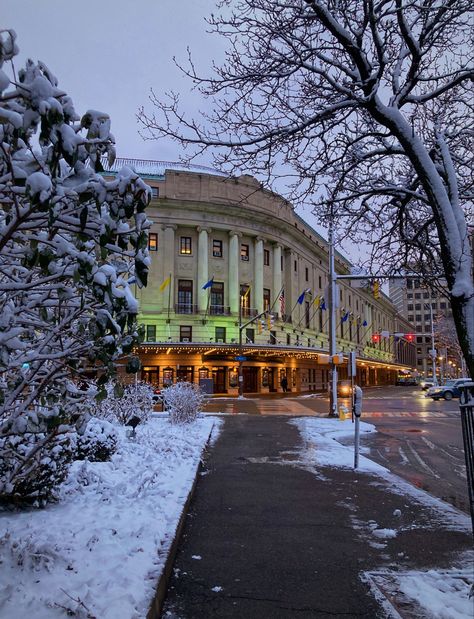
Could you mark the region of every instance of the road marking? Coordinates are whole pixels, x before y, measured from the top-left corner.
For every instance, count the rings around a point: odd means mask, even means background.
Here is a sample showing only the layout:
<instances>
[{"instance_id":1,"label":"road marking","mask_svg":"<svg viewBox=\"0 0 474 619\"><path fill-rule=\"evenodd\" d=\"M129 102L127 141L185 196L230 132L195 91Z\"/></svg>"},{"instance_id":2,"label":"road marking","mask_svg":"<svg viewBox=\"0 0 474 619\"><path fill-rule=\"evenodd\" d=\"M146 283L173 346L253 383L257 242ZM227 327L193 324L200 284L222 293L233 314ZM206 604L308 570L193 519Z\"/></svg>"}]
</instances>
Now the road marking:
<instances>
[{"instance_id":1,"label":"road marking","mask_svg":"<svg viewBox=\"0 0 474 619\"><path fill-rule=\"evenodd\" d=\"M438 479L440 479L440 476L435 473L425 462L417 452L411 444L410 442L407 442L407 446L411 451L413 455L420 465L423 468L433 476Z\"/></svg>"}]
</instances>

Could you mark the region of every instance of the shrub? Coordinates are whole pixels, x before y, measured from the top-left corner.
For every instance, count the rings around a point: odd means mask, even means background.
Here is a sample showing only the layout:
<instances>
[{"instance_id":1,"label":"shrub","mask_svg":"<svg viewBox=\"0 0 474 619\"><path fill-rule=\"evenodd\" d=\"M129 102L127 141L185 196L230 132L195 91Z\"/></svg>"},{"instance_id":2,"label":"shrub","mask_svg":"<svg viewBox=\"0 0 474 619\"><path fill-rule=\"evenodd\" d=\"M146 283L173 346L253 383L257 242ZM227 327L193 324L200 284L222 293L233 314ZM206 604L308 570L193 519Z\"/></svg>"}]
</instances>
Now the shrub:
<instances>
[{"instance_id":1,"label":"shrub","mask_svg":"<svg viewBox=\"0 0 474 619\"><path fill-rule=\"evenodd\" d=\"M93 416L113 422L116 421L123 425L130 425L130 422L135 418L144 423L149 417L153 409L153 389L151 385L145 382L140 381L123 387L121 385L110 381L106 386L107 395L105 399L95 405L91 412Z\"/></svg>"},{"instance_id":2,"label":"shrub","mask_svg":"<svg viewBox=\"0 0 474 619\"><path fill-rule=\"evenodd\" d=\"M162 395L167 410L168 410L171 423L178 424L190 423L194 421L200 411L204 398L204 396L199 386L193 383L185 382L179 382L163 390Z\"/></svg>"},{"instance_id":3,"label":"shrub","mask_svg":"<svg viewBox=\"0 0 474 619\"><path fill-rule=\"evenodd\" d=\"M100 461L108 461L117 449L118 443L118 435L116 430L111 423L105 420L92 417L88 421L83 433L78 435L77 444L77 454L76 458L79 460Z\"/></svg>"},{"instance_id":4,"label":"shrub","mask_svg":"<svg viewBox=\"0 0 474 619\"><path fill-rule=\"evenodd\" d=\"M12 434L0 438L0 500L5 503L33 503L37 501L41 503L55 499L55 489L66 477L70 463L75 459L77 444L77 435L75 431L62 431L58 430L52 433L45 432Z\"/></svg>"}]
</instances>

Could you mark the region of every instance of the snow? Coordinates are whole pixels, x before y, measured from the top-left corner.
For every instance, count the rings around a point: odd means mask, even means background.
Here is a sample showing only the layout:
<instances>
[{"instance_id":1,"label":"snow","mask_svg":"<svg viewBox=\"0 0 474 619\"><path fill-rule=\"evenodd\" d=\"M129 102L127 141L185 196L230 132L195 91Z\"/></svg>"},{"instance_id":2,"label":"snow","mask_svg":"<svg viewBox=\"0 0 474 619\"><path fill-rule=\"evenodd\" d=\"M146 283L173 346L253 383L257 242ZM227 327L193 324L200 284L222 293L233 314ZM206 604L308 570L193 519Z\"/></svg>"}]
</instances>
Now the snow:
<instances>
[{"instance_id":1,"label":"snow","mask_svg":"<svg viewBox=\"0 0 474 619\"><path fill-rule=\"evenodd\" d=\"M193 424L171 425L166 417L160 416L137 428L135 440L127 440L125 427L118 427L120 442L118 451L108 463L74 462L68 479L61 488L61 501L44 509L20 513L0 512L0 616L4 619L32 616L36 619L52 619L65 616L65 607L79 617L90 615L104 619L136 619L144 617L152 599L185 501L192 486L203 448L211 432L216 433L221 420L208 416L198 418Z\"/></svg>"},{"instance_id":2,"label":"snow","mask_svg":"<svg viewBox=\"0 0 474 619\"><path fill-rule=\"evenodd\" d=\"M461 566L450 570L437 570L396 572L388 571L361 574L361 578L370 583L387 580L391 582L392 592L404 595L404 603L419 605L423 610L423 614L417 615L434 619L466 619L474 616L474 600L468 596L474 585L474 578L471 553L467 553L461 560ZM306 464L342 468L353 468L354 457L353 446L343 445L338 441L347 439L354 434L354 427L350 420L341 421L329 419L301 418L288 422L298 427L305 442L302 458ZM471 532L470 518L446 503L415 487L393 474L386 468L361 455L359 461L358 473L378 475L387 481L389 491L402 496L408 495L431 508L433 526L442 524L443 528ZM375 521L369 521L368 528L372 535L382 543L367 540L372 547L383 548L383 541L397 537L397 529L379 528ZM372 591L379 601L386 609L389 616L399 616L376 587L372 587ZM377 430L372 425L361 421L360 426L361 437ZM362 529L356 518L351 516L352 526L356 529ZM393 515L399 519L401 510L395 508Z\"/></svg>"}]
</instances>

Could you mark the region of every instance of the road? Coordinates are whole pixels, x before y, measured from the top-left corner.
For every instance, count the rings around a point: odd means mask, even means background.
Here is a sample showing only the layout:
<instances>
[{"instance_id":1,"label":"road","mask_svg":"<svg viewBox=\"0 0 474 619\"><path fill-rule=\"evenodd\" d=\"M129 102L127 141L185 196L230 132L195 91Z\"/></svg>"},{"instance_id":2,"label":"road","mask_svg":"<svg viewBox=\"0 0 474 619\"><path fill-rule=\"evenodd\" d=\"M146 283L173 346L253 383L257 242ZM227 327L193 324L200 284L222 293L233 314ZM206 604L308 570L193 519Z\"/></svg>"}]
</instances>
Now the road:
<instances>
[{"instance_id":1,"label":"road","mask_svg":"<svg viewBox=\"0 0 474 619\"><path fill-rule=\"evenodd\" d=\"M468 513L469 507L459 405L457 400L437 402L425 397L425 393L420 388L406 387L386 387L366 390L364 394L362 420L376 425L377 432L364 439L363 446L369 449L367 456L418 487ZM271 396L251 397L240 400L233 398L214 398L208 404L206 410L210 412L245 413L261 415L314 416L326 416L329 409L328 398L321 395L294 397Z\"/></svg>"}]
</instances>

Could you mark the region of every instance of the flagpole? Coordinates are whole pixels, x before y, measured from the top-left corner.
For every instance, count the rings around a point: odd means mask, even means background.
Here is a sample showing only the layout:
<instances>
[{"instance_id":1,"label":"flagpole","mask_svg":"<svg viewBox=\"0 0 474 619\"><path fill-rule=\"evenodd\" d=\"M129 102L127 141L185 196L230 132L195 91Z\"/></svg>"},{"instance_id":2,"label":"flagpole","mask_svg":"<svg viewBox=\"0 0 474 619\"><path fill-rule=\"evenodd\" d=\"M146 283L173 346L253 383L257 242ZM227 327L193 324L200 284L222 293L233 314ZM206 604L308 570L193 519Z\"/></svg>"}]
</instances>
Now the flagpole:
<instances>
[{"instance_id":1,"label":"flagpole","mask_svg":"<svg viewBox=\"0 0 474 619\"><path fill-rule=\"evenodd\" d=\"M169 282L168 302L168 306L167 313L168 325L169 323L170 317L170 313L171 295L171 289L172 275L170 272L169 277L170 281Z\"/></svg>"}]
</instances>

